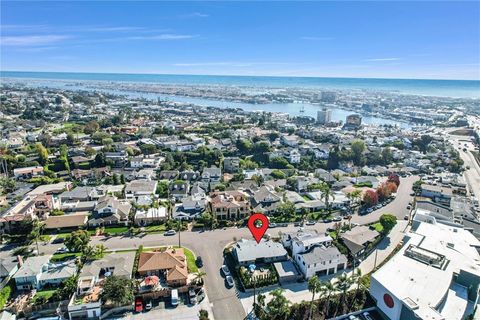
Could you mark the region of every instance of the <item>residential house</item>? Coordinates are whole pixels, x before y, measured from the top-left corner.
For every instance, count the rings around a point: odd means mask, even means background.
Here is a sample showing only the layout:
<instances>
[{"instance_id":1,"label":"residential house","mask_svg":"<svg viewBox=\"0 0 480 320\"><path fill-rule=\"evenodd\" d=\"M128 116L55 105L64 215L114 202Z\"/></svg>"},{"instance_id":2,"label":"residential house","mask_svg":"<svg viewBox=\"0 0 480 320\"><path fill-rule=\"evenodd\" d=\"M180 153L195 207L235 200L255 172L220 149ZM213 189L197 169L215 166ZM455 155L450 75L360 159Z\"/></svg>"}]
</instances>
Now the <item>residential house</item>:
<instances>
[{"instance_id":1,"label":"residential house","mask_svg":"<svg viewBox=\"0 0 480 320\"><path fill-rule=\"evenodd\" d=\"M188 181L185 181L179 180L172 183L171 184L169 188L170 188L170 196L174 198L178 201L188 196L189 194L190 189L190 185Z\"/></svg>"},{"instance_id":2,"label":"residential house","mask_svg":"<svg viewBox=\"0 0 480 320\"><path fill-rule=\"evenodd\" d=\"M85 226L88 220L89 215L88 211L87 213L77 212L79 213L70 214L55 216L50 216L46 219L45 224L45 229L50 230L54 230L74 228Z\"/></svg>"},{"instance_id":3,"label":"residential house","mask_svg":"<svg viewBox=\"0 0 480 320\"><path fill-rule=\"evenodd\" d=\"M236 220L245 218L250 212L250 204L245 193L240 191L226 191L222 192L214 192L210 194L210 210L217 219L224 220Z\"/></svg>"},{"instance_id":4,"label":"residential house","mask_svg":"<svg viewBox=\"0 0 480 320\"><path fill-rule=\"evenodd\" d=\"M126 199L130 200L134 200L139 197L145 195L149 196L155 194L158 182L155 180L135 180L126 184L125 191L125 195Z\"/></svg>"},{"instance_id":5,"label":"residential house","mask_svg":"<svg viewBox=\"0 0 480 320\"><path fill-rule=\"evenodd\" d=\"M224 171L230 173L236 173L240 168L240 158L238 157L226 157L225 156L223 166L224 164Z\"/></svg>"},{"instance_id":6,"label":"residential house","mask_svg":"<svg viewBox=\"0 0 480 320\"><path fill-rule=\"evenodd\" d=\"M18 271L13 275L12 279L14 279L17 290L26 291L34 289L40 289L46 286L57 286L70 277L76 274L76 266L74 260L70 260L62 263L49 263L52 255L45 255L43 256L37 256L28 258L23 262L20 261Z\"/></svg>"},{"instance_id":7,"label":"residential house","mask_svg":"<svg viewBox=\"0 0 480 320\"><path fill-rule=\"evenodd\" d=\"M128 161L128 156L127 152L123 150L124 151L114 152L105 152L105 158L108 164L110 163L113 167L118 168L124 168Z\"/></svg>"},{"instance_id":8,"label":"residential house","mask_svg":"<svg viewBox=\"0 0 480 320\"><path fill-rule=\"evenodd\" d=\"M3 288L5 284L6 285L8 281L17 271L19 267L20 262L22 258L20 257L14 257L8 256L6 257L0 258L0 288Z\"/></svg>"},{"instance_id":9,"label":"residential house","mask_svg":"<svg viewBox=\"0 0 480 320\"><path fill-rule=\"evenodd\" d=\"M177 179L178 175L179 175L179 171L177 170L162 170L159 175L159 180L173 180Z\"/></svg>"},{"instance_id":10,"label":"residential house","mask_svg":"<svg viewBox=\"0 0 480 320\"><path fill-rule=\"evenodd\" d=\"M94 319L99 319L102 311L102 305L101 296L103 284L106 277L113 275L124 278L131 279L133 266L135 257L135 253L123 253L109 254L101 259L88 262L84 265L78 279L76 292L73 295L68 305L69 320Z\"/></svg>"},{"instance_id":11,"label":"residential house","mask_svg":"<svg viewBox=\"0 0 480 320\"><path fill-rule=\"evenodd\" d=\"M94 212L91 218L87 223L91 226L100 226L123 223L126 224L128 223L129 214L131 210L132 206L129 202L120 200L115 197L111 196L105 196L100 198L98 202L95 207Z\"/></svg>"},{"instance_id":12,"label":"residential house","mask_svg":"<svg viewBox=\"0 0 480 320\"><path fill-rule=\"evenodd\" d=\"M250 198L251 204L254 212L259 212L264 214L269 215L275 214L278 208L281 204L282 200L281 196L277 194L274 190L274 188L266 186L261 186L257 191L252 190L248 191L252 195Z\"/></svg>"},{"instance_id":13,"label":"residential house","mask_svg":"<svg viewBox=\"0 0 480 320\"><path fill-rule=\"evenodd\" d=\"M287 252L280 243L275 242L268 240L262 239L258 244L255 240L240 239L235 245L232 251L236 261L240 266L245 266L247 267L251 264L259 264L272 263L280 261L284 261L288 259L288 255Z\"/></svg>"},{"instance_id":14,"label":"residential house","mask_svg":"<svg viewBox=\"0 0 480 320\"><path fill-rule=\"evenodd\" d=\"M172 249L168 249L162 252L144 252L140 253L138 265L138 273L142 276L146 276L155 275L164 277L168 285L174 287L183 286L187 284L188 274L186 257L182 248L176 248Z\"/></svg>"},{"instance_id":15,"label":"residential house","mask_svg":"<svg viewBox=\"0 0 480 320\"><path fill-rule=\"evenodd\" d=\"M329 275L334 274L346 268L348 259L345 255L341 253L335 246L331 245L326 246L320 245L316 245L307 251L299 253L295 255L295 261L306 279L307 279L315 275L320 276Z\"/></svg>"},{"instance_id":16,"label":"residential house","mask_svg":"<svg viewBox=\"0 0 480 320\"><path fill-rule=\"evenodd\" d=\"M453 194L453 190L452 189L448 187L438 186L434 185L422 184L421 187L421 196L424 197L430 198L436 202L449 206Z\"/></svg>"},{"instance_id":17,"label":"residential house","mask_svg":"<svg viewBox=\"0 0 480 320\"><path fill-rule=\"evenodd\" d=\"M172 218L178 220L191 220L199 217L206 211L207 205L207 200L205 195L199 195L195 195L189 196L182 199L180 204L175 204L172 214Z\"/></svg>"},{"instance_id":18,"label":"residential house","mask_svg":"<svg viewBox=\"0 0 480 320\"><path fill-rule=\"evenodd\" d=\"M165 207L159 206L161 207L155 208L149 208L146 210L138 210L135 214L134 221L137 226L145 226L154 223L158 223L166 220L167 218L167 212Z\"/></svg>"},{"instance_id":19,"label":"residential house","mask_svg":"<svg viewBox=\"0 0 480 320\"><path fill-rule=\"evenodd\" d=\"M24 180L43 175L45 169L41 166L34 166L32 167L17 168L13 170L13 173L16 180Z\"/></svg>"},{"instance_id":20,"label":"residential house","mask_svg":"<svg viewBox=\"0 0 480 320\"><path fill-rule=\"evenodd\" d=\"M345 245L349 250L352 255L356 258L361 256L366 253L369 244L373 243L380 235L376 230L373 230L366 226L357 226L346 232L341 234L340 238Z\"/></svg>"}]
</instances>

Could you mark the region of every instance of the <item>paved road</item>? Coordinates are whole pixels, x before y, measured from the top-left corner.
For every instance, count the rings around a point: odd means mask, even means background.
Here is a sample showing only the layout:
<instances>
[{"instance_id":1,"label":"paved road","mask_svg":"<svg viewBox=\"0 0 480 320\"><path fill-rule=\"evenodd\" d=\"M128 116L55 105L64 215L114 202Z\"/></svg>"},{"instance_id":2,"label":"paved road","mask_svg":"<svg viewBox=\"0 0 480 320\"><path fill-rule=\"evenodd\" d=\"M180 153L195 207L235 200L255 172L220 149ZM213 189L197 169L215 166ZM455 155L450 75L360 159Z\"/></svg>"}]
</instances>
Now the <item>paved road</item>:
<instances>
[{"instance_id":1,"label":"paved road","mask_svg":"<svg viewBox=\"0 0 480 320\"><path fill-rule=\"evenodd\" d=\"M450 135L453 140L450 140L459 153L461 158L464 162L465 167L470 167L470 169L465 169L464 176L469 187L470 194L475 196L480 200L480 188L477 186L480 186L480 167L474 157L471 151L475 150L475 146L472 142L470 136L460 136ZM466 151L462 151L465 147Z\"/></svg>"},{"instance_id":2,"label":"paved road","mask_svg":"<svg viewBox=\"0 0 480 320\"><path fill-rule=\"evenodd\" d=\"M181 232L181 245L189 248L202 257L204 265L206 289L208 297L213 306L214 315L216 319L243 319L245 315L244 309L237 296L235 289L227 289L219 270L223 262L223 250L226 245L236 239L252 237L247 228L230 228L229 229L200 232ZM394 214L398 219L402 219L409 212L406 208L411 199L409 195L413 184L419 177L411 176L406 178L402 178L396 199L386 206L382 208L364 216L355 215L352 219L352 223L365 224L377 221L384 212ZM140 244L146 247L151 247L178 244L178 236L165 237L161 234L151 234L141 237L92 237L92 245L103 244L110 250L128 249L137 248ZM299 229L291 224L290 227L270 229L268 233L275 237L280 232L292 232ZM328 227L333 227L333 223L318 223L313 226L308 226L309 229L314 229L320 232L325 232ZM52 253L61 245L50 245L43 247L40 251L46 253Z\"/></svg>"}]
</instances>

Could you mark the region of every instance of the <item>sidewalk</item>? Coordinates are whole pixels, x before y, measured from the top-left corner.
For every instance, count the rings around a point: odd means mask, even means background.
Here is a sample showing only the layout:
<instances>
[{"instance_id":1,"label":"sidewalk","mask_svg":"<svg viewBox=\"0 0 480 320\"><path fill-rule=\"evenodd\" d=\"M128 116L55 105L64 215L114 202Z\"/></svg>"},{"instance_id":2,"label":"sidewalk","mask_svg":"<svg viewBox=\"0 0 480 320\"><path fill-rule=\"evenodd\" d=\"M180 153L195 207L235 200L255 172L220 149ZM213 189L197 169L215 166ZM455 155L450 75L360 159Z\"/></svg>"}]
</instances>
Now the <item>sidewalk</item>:
<instances>
[{"instance_id":1,"label":"sidewalk","mask_svg":"<svg viewBox=\"0 0 480 320\"><path fill-rule=\"evenodd\" d=\"M397 220L397 223L387 237L386 237L378 244L377 249L372 252L365 260L360 263L359 267L363 275L370 273L374 269L375 263L375 255L377 255L376 266L380 265L393 251L396 247L403 239L406 232L408 232L408 221L402 220ZM307 281L300 283L294 283L278 287L284 289L284 296L292 303L298 303L302 301L310 301L312 296L311 292L308 289ZM253 302L253 292L247 293L238 292L237 294L243 306L246 313L252 310ZM271 300L270 292L275 289L263 290L259 289L255 294L263 293L266 297L266 304ZM325 281L334 279L337 275L321 277L320 280ZM351 275L352 271L351 268L346 274Z\"/></svg>"}]
</instances>

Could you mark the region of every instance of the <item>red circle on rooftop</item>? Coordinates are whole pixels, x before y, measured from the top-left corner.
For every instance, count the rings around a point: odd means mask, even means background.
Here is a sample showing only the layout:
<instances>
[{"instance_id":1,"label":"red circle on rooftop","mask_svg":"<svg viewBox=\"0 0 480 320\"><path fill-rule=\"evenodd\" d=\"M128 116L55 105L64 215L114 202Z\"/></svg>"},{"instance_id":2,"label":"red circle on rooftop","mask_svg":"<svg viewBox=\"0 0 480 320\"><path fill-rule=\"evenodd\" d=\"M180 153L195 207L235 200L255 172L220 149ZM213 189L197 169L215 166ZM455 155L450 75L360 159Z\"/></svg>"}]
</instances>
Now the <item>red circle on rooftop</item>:
<instances>
[{"instance_id":1,"label":"red circle on rooftop","mask_svg":"<svg viewBox=\"0 0 480 320\"><path fill-rule=\"evenodd\" d=\"M392 308L394 307L394 301L392 297L387 293L385 294L384 294L383 298L385 303L387 307Z\"/></svg>"}]
</instances>

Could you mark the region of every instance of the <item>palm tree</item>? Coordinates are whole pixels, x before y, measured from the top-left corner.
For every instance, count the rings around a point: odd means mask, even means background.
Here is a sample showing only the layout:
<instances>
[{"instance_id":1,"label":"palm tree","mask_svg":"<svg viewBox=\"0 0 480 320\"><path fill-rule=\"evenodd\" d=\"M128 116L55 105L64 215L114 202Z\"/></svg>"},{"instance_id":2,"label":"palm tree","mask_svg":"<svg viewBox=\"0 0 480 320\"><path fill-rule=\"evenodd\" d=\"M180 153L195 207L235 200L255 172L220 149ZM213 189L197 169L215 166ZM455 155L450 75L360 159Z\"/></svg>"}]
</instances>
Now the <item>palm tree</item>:
<instances>
[{"instance_id":1,"label":"palm tree","mask_svg":"<svg viewBox=\"0 0 480 320\"><path fill-rule=\"evenodd\" d=\"M203 279L206 275L206 272L202 271L199 270L199 271L194 274L195 278L194 276L194 282L197 283L203 283Z\"/></svg>"},{"instance_id":2,"label":"palm tree","mask_svg":"<svg viewBox=\"0 0 480 320\"><path fill-rule=\"evenodd\" d=\"M38 242L41 238L41 235L43 231L44 225L44 223L40 222L41 221L35 219L35 220L32 221L32 228L31 232L29 236L33 241L35 241L37 249L37 255L40 255Z\"/></svg>"},{"instance_id":3,"label":"palm tree","mask_svg":"<svg viewBox=\"0 0 480 320\"><path fill-rule=\"evenodd\" d=\"M87 245L87 246L83 248L81 258L81 260L83 263L87 261L93 260L96 255L96 251L93 246L89 245Z\"/></svg>"},{"instance_id":4,"label":"palm tree","mask_svg":"<svg viewBox=\"0 0 480 320\"><path fill-rule=\"evenodd\" d=\"M102 258L105 254L107 248L102 244L98 244L95 246L95 250L94 255L99 258Z\"/></svg>"},{"instance_id":5,"label":"palm tree","mask_svg":"<svg viewBox=\"0 0 480 320\"><path fill-rule=\"evenodd\" d=\"M355 305L358 294L358 293L360 289L362 278L362 272L360 268L357 268L353 271L352 276L352 281L355 282L356 282L357 286L355 290L355 293L353 298L352 305Z\"/></svg>"},{"instance_id":6,"label":"palm tree","mask_svg":"<svg viewBox=\"0 0 480 320\"><path fill-rule=\"evenodd\" d=\"M254 307L255 314L259 319L263 319L263 317L262 317L264 312L266 296L265 295L260 293L259 295L258 293L256 305Z\"/></svg>"},{"instance_id":7,"label":"palm tree","mask_svg":"<svg viewBox=\"0 0 480 320\"><path fill-rule=\"evenodd\" d=\"M269 294L274 297L271 300L267 305L267 313L274 319L287 319L290 310L289 307L290 302L283 296L284 289L275 289Z\"/></svg>"},{"instance_id":8,"label":"palm tree","mask_svg":"<svg viewBox=\"0 0 480 320\"><path fill-rule=\"evenodd\" d=\"M352 280L346 273L342 273L338 278L337 276L337 281L335 284L336 290L340 292L340 300L335 311L334 317L336 317L338 310L338 308L341 304L342 310L342 314L343 314L345 310L346 300L347 293L352 284Z\"/></svg>"},{"instance_id":9,"label":"palm tree","mask_svg":"<svg viewBox=\"0 0 480 320\"><path fill-rule=\"evenodd\" d=\"M323 288L324 291L327 295L324 313L325 317L326 319L329 313L330 299L331 295L335 293L336 292L336 288L335 287L331 281L327 281L326 283L325 281Z\"/></svg>"},{"instance_id":10,"label":"palm tree","mask_svg":"<svg viewBox=\"0 0 480 320\"><path fill-rule=\"evenodd\" d=\"M333 202L335 199L330 187L327 183L323 183L320 187L320 191L322 192L321 199L322 200L324 201L326 206L329 213L331 213L331 205L330 198Z\"/></svg>"},{"instance_id":11,"label":"palm tree","mask_svg":"<svg viewBox=\"0 0 480 320\"><path fill-rule=\"evenodd\" d=\"M315 294L321 290L322 284L321 282L316 275L315 275L308 279L308 289L312 294L312 299L310 305L309 319L313 318L312 317Z\"/></svg>"}]
</instances>

